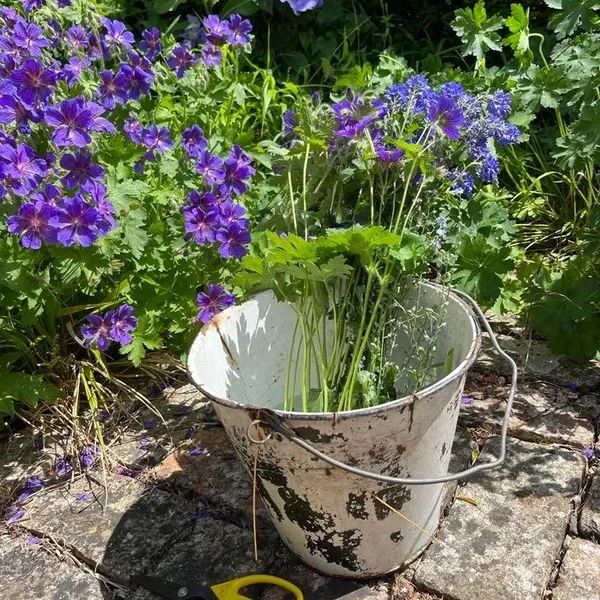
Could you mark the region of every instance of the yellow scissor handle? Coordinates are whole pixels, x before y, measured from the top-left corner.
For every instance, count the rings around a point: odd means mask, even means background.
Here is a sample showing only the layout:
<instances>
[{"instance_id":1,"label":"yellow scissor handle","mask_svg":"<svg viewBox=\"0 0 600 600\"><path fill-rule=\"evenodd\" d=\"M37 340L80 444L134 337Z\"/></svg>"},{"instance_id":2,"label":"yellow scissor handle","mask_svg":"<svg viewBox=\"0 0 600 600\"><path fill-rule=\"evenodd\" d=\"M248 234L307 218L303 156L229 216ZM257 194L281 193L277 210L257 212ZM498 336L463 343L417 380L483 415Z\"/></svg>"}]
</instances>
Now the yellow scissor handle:
<instances>
[{"instance_id":1,"label":"yellow scissor handle","mask_svg":"<svg viewBox=\"0 0 600 600\"><path fill-rule=\"evenodd\" d=\"M295 596L296 600L304 600L303 595L299 588L287 580L278 577L267 575L257 574L239 578L211 586L211 589L220 600L252 600L240 594L240 590L246 587L257 584L268 584L280 587L290 592Z\"/></svg>"}]
</instances>

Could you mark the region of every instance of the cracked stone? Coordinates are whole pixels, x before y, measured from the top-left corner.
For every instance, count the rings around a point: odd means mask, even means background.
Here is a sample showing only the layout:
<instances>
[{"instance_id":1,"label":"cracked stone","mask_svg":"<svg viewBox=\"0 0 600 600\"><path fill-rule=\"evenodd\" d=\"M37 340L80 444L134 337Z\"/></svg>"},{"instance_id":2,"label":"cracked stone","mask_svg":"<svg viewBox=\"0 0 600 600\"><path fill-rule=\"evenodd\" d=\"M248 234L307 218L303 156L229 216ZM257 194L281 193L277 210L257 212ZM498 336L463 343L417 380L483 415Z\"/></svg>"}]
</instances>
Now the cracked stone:
<instances>
[{"instance_id":1,"label":"cracked stone","mask_svg":"<svg viewBox=\"0 0 600 600\"><path fill-rule=\"evenodd\" d=\"M584 470L584 461L579 454L560 448L547 447L509 439L506 463L500 468L480 475L461 490L461 494L476 503L457 500L452 507L437 536L416 568L415 584L429 592L463 600L538 600L543 594L561 549L571 511L571 498L579 492ZM487 441L480 460L490 460L490 454L497 455L500 440L496 438Z\"/></svg>"},{"instance_id":2,"label":"cracked stone","mask_svg":"<svg viewBox=\"0 0 600 600\"><path fill-rule=\"evenodd\" d=\"M580 534L586 537L590 537L600 541L600 472L597 471L592 480L589 495L582 509L579 524L579 530Z\"/></svg>"},{"instance_id":3,"label":"cracked stone","mask_svg":"<svg viewBox=\"0 0 600 600\"><path fill-rule=\"evenodd\" d=\"M95 577L74 565L46 552L43 548L36 546L26 546L24 538L17 538L6 535L0 535L0 585L2 597L11 600L30 600L31 598L61 600L103 600L107 591Z\"/></svg>"},{"instance_id":4,"label":"cracked stone","mask_svg":"<svg viewBox=\"0 0 600 600\"><path fill-rule=\"evenodd\" d=\"M26 505L27 517L22 523L27 529L48 535L71 548L88 563L115 580L127 581L130 576L143 572L154 557L190 527L195 520L193 506L183 499L160 489L151 489L134 480L124 477L112 476L108 479L107 496L102 485L81 478L70 485L46 490L38 494Z\"/></svg>"},{"instance_id":5,"label":"cracked stone","mask_svg":"<svg viewBox=\"0 0 600 600\"><path fill-rule=\"evenodd\" d=\"M43 476L51 470L56 458L58 446L50 440L47 440L47 446L43 449L35 449L32 433L16 433L11 435L8 441L0 446L0 489L5 490L16 488L25 481L26 477L37 476Z\"/></svg>"},{"instance_id":6,"label":"cracked stone","mask_svg":"<svg viewBox=\"0 0 600 600\"><path fill-rule=\"evenodd\" d=\"M575 538L567 550L562 563L557 584L553 592L553 600L600 600L600 546L589 541Z\"/></svg>"},{"instance_id":7,"label":"cracked stone","mask_svg":"<svg viewBox=\"0 0 600 600\"><path fill-rule=\"evenodd\" d=\"M576 362L566 357L553 354L544 341L524 339L517 331L517 335L500 334L496 336L501 347L510 354L517 363L521 375L526 374L537 376L561 386L573 384L584 393L597 393L600 389L600 361ZM488 336L484 333L481 353L474 366L474 370L487 371L492 371L507 377L510 373L510 369L506 361L494 351Z\"/></svg>"},{"instance_id":8,"label":"cracked stone","mask_svg":"<svg viewBox=\"0 0 600 600\"><path fill-rule=\"evenodd\" d=\"M253 536L251 530L241 528L236 525L209 518L200 518L196 523L190 536L170 547L158 564L150 569L146 574L191 586L196 585L212 585L250 574L266 572L273 574L269 569L269 557L280 542L268 531L266 538L258 538L259 560L255 562L253 552ZM132 596L130 600L159 600L159 597L139 587Z\"/></svg>"},{"instance_id":9,"label":"cracked stone","mask_svg":"<svg viewBox=\"0 0 600 600\"><path fill-rule=\"evenodd\" d=\"M125 425L126 429L119 439L111 447L111 451L119 461L126 465L147 467L156 465L171 451L180 445L204 421L211 421L215 419L207 401L193 385L189 384L176 389L170 388L159 398L152 402L153 410L146 406L142 407L139 412L130 418ZM160 413L160 418L156 413Z\"/></svg>"},{"instance_id":10,"label":"cracked stone","mask_svg":"<svg viewBox=\"0 0 600 600\"><path fill-rule=\"evenodd\" d=\"M212 427L207 429L199 429L193 435L190 445L203 451L199 456L191 456L188 449L183 449L170 455L150 472L150 476L161 482L167 481L177 487L190 490L195 494L206 498L211 505L231 507L252 514L252 493L251 480L239 461L223 428L219 427ZM261 515L265 512L261 507Z\"/></svg>"},{"instance_id":11,"label":"cracked stone","mask_svg":"<svg viewBox=\"0 0 600 600\"><path fill-rule=\"evenodd\" d=\"M600 397L591 394L579 395L570 391L566 388L543 382L523 382L518 384L509 426L509 435L526 441L537 442L545 441L583 448L589 446L594 438L594 419L600 415ZM498 385L498 378L493 375L475 373L468 379L465 394L474 398L473 404L461 406L460 423L468 425L482 425L495 432L499 431L503 417L506 399L508 394L508 384Z\"/></svg>"}]
</instances>

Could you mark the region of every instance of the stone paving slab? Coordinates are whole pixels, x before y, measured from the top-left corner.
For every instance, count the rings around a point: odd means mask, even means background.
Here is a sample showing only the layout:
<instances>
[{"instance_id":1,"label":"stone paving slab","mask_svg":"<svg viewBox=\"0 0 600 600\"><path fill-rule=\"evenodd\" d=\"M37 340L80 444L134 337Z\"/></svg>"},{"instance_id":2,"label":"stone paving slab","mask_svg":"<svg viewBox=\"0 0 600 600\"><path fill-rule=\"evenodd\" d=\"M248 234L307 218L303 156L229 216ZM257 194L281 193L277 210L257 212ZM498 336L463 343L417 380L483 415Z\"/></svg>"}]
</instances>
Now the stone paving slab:
<instances>
[{"instance_id":1,"label":"stone paving slab","mask_svg":"<svg viewBox=\"0 0 600 600\"><path fill-rule=\"evenodd\" d=\"M558 356L552 353L545 342L517 335L497 334L498 343L516 362L521 375L537 377L563 386L573 385L583 392L599 393L600 388L600 361L576 362L564 356ZM510 368L505 360L495 352L485 332L481 352L474 366L474 370L493 371L506 377L510 376ZM492 322L492 327L495 331L499 330ZM508 328L507 332L512 333Z\"/></svg>"},{"instance_id":2,"label":"stone paving slab","mask_svg":"<svg viewBox=\"0 0 600 600\"><path fill-rule=\"evenodd\" d=\"M481 475L462 489L460 494L471 501L456 501L433 543L417 566L414 580L417 586L433 593L463 600L539 600L542 596L561 548L571 511L570 498L578 493L585 463L580 455L561 448L551 448L510 439L506 463L498 470ZM489 459L489 453L497 454L499 444L497 438L487 442L481 460Z\"/></svg>"},{"instance_id":3,"label":"stone paving slab","mask_svg":"<svg viewBox=\"0 0 600 600\"><path fill-rule=\"evenodd\" d=\"M553 600L600 600L600 546L590 541L574 538L567 550L560 569L558 582L553 592Z\"/></svg>"},{"instance_id":4,"label":"stone paving slab","mask_svg":"<svg viewBox=\"0 0 600 600\"><path fill-rule=\"evenodd\" d=\"M268 569L271 553L280 543L272 531L268 531L264 537L259 537L259 560L255 562L253 552L253 536L251 531L232 524L205 517L197 520L189 536L185 539L171 546L157 565L150 568L146 574L188 584L207 585L222 582L248 574L263 572ZM133 593L130 600L158 600L157 596L140 588Z\"/></svg>"},{"instance_id":5,"label":"stone paving slab","mask_svg":"<svg viewBox=\"0 0 600 600\"><path fill-rule=\"evenodd\" d=\"M237 458L223 427L211 427L207 429L197 429L193 434L187 447L171 454L157 466L148 472L148 476L161 483L168 483L182 489L191 491L194 495L206 498L214 506L227 506L252 514L252 491L250 478Z\"/></svg>"},{"instance_id":6,"label":"stone paving slab","mask_svg":"<svg viewBox=\"0 0 600 600\"><path fill-rule=\"evenodd\" d=\"M566 388L543 382L520 382L517 388L509 428L510 435L526 441L537 442L543 441L568 445L579 448L585 448L592 444L594 437L594 420L600 416L600 396L589 394L581 395L570 391ZM482 425L495 432L499 432L504 413L505 403L508 393L508 384L498 384L498 378L489 374L474 373L469 379L465 389L465 395L474 398L474 403L461 406L460 422L464 425Z\"/></svg>"},{"instance_id":7,"label":"stone paving slab","mask_svg":"<svg viewBox=\"0 0 600 600\"><path fill-rule=\"evenodd\" d=\"M589 494L582 508L580 517L578 530L580 534L585 537L591 537L600 543L600 472L596 471L591 483Z\"/></svg>"},{"instance_id":8,"label":"stone paving slab","mask_svg":"<svg viewBox=\"0 0 600 600\"><path fill-rule=\"evenodd\" d=\"M127 429L110 448L116 459L130 467L146 467L156 465L171 451L177 447L184 441L192 437L193 432L205 422L216 420L214 414L207 401L193 385L188 384L175 389L169 388L158 398L152 401L152 408L143 405L136 414L131 416L127 423Z\"/></svg>"},{"instance_id":9,"label":"stone paving slab","mask_svg":"<svg viewBox=\"0 0 600 600\"><path fill-rule=\"evenodd\" d=\"M38 494L26 505L27 517L20 524L32 531L48 535L71 548L87 562L93 565L112 579L126 582L130 576L143 572L153 558L174 540L190 528L195 518L193 506L182 498L158 489L147 488L135 480L124 477L112 476L108 481L108 496L104 495L103 487L82 477L70 486L54 488Z\"/></svg>"},{"instance_id":10,"label":"stone paving slab","mask_svg":"<svg viewBox=\"0 0 600 600\"><path fill-rule=\"evenodd\" d=\"M80 569L76 566L49 554L40 547L26 545L25 538L20 538L9 535L0 535L0 597L6 600L50 599L55 600L103 600L109 597L108 592L96 578Z\"/></svg>"}]
</instances>

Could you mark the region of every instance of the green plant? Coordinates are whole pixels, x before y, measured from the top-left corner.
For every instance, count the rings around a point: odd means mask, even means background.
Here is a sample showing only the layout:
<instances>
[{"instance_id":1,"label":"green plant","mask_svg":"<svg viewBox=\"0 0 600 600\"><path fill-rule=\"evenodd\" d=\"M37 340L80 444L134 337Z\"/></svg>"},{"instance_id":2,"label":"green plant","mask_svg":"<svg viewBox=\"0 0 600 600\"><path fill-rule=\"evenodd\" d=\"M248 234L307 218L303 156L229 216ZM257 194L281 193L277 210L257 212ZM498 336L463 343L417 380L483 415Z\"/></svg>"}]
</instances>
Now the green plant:
<instances>
[{"instance_id":1,"label":"green plant","mask_svg":"<svg viewBox=\"0 0 600 600\"><path fill-rule=\"evenodd\" d=\"M274 207L284 234L266 233L255 240L254 253L242 260L243 269L235 281L247 291L266 286L295 307L298 319L290 357L285 408L315 411L343 411L384 402L396 397L400 386L405 393L414 393L439 365L431 365L436 327L415 353L420 364L396 365L391 359L397 331L414 320L402 312L402 301L412 281L426 273L431 263L446 266L447 218L451 206L458 221L468 212L485 244L472 251L468 245L469 232L462 227L464 271L482 281L478 289L486 301L493 303L500 291L486 281L507 268L501 236L496 235L502 227L492 208L481 205L479 215L471 197L477 186L495 181L500 168L493 141L506 145L516 141L520 132L505 120L510 111L510 98L503 93L467 94L457 82L447 82L434 89L423 75L413 75L399 83L407 69L404 63L385 55L380 68L362 80L361 94L349 90L332 104L319 101L301 106L284 117L286 151L279 151L280 205ZM470 257L488 255L493 243L502 263L466 264ZM504 240L511 235L504 213Z\"/></svg>"},{"instance_id":2,"label":"green plant","mask_svg":"<svg viewBox=\"0 0 600 600\"><path fill-rule=\"evenodd\" d=\"M511 149L506 164L505 184L516 193L507 205L519 223L517 237L528 253L520 273L522 310L530 310L531 324L550 340L554 349L579 359L594 357L600 349L597 343L596 324L599 316L594 279L598 269L598 259L587 242L597 226L599 179L598 175L600 130L598 115L600 52L600 4L589 0L564 2L545 0L550 12L549 26L553 33L533 29L528 8L518 4L511 5L511 14L505 18L496 15L488 16L483 2L478 2L474 8L459 11L453 26L462 39L465 52L476 57L475 70L481 85L499 84L512 91L516 110L513 122L529 126L528 136L520 147ZM552 313L562 307L561 320L552 331ZM502 66L488 66L495 61L493 54L501 52L503 61Z\"/></svg>"}]
</instances>

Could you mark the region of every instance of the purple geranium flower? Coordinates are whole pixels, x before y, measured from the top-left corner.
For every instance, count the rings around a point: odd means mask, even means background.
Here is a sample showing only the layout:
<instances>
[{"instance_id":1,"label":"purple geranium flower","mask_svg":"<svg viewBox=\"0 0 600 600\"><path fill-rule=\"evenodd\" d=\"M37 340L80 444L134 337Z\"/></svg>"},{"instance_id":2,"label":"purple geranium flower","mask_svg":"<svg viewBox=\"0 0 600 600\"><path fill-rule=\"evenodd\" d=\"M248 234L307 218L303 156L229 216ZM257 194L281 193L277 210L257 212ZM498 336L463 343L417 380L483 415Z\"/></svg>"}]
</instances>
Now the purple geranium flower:
<instances>
[{"instance_id":1,"label":"purple geranium flower","mask_svg":"<svg viewBox=\"0 0 600 600\"><path fill-rule=\"evenodd\" d=\"M219 253L224 258L243 258L247 253L246 245L250 242L250 235L246 227L237 222L226 223L226 225L216 233L216 240L220 242Z\"/></svg>"},{"instance_id":2,"label":"purple geranium flower","mask_svg":"<svg viewBox=\"0 0 600 600\"><path fill-rule=\"evenodd\" d=\"M95 463L98 457L99 451L97 445L85 445L81 450L79 454L79 460L81 465L84 469L88 469L92 467Z\"/></svg>"},{"instance_id":3,"label":"purple geranium flower","mask_svg":"<svg viewBox=\"0 0 600 600\"><path fill-rule=\"evenodd\" d=\"M247 216L246 209L241 205L236 203L229 199L227 199L219 206L220 214L220 219L223 224L226 224L236 222L245 227L247 227L249 223Z\"/></svg>"},{"instance_id":4,"label":"purple geranium flower","mask_svg":"<svg viewBox=\"0 0 600 600\"><path fill-rule=\"evenodd\" d=\"M14 122L19 130L23 133L28 133L30 129L28 125L29 121L36 122L39 120L37 112L33 111L23 103L20 99L13 95L6 95L0 96L0 123L7 124Z\"/></svg>"},{"instance_id":5,"label":"purple geranium flower","mask_svg":"<svg viewBox=\"0 0 600 600\"><path fill-rule=\"evenodd\" d=\"M139 144L143 143L142 137L144 132L144 128L140 121L135 118L136 117L131 116L126 122L123 128L128 137L135 143Z\"/></svg>"},{"instance_id":6,"label":"purple geranium flower","mask_svg":"<svg viewBox=\"0 0 600 600\"><path fill-rule=\"evenodd\" d=\"M186 233L191 234L197 244L211 243L216 240L216 234L221 224L218 211L215 209L204 209L197 206L187 206L183 208L184 221L184 225Z\"/></svg>"},{"instance_id":7,"label":"purple geranium flower","mask_svg":"<svg viewBox=\"0 0 600 600\"><path fill-rule=\"evenodd\" d=\"M46 171L47 165L45 161L37 157L31 147L25 144L19 144L15 147L3 143L0 147L0 174L7 181L9 186L16 195L26 195L35 188Z\"/></svg>"},{"instance_id":8,"label":"purple geranium flower","mask_svg":"<svg viewBox=\"0 0 600 600\"><path fill-rule=\"evenodd\" d=\"M49 97L52 92L57 79L56 73L52 69L47 69L35 58L25 59L20 68L13 71L10 77L11 81L17 89L18 95L23 102L29 105L33 105L37 101L43 102Z\"/></svg>"},{"instance_id":9,"label":"purple geranium flower","mask_svg":"<svg viewBox=\"0 0 600 600\"><path fill-rule=\"evenodd\" d=\"M21 503L26 501L32 495L36 492L40 490L44 486L44 482L38 477L28 477L16 501L17 503Z\"/></svg>"},{"instance_id":10,"label":"purple geranium flower","mask_svg":"<svg viewBox=\"0 0 600 600\"><path fill-rule=\"evenodd\" d=\"M31 11L40 8L43 4L44 0L21 0L21 3L25 11Z\"/></svg>"},{"instance_id":11,"label":"purple geranium flower","mask_svg":"<svg viewBox=\"0 0 600 600\"><path fill-rule=\"evenodd\" d=\"M245 154L239 146L235 145L232 148L228 157L224 163L224 178L223 182L230 193L243 194L247 189L245 182L255 174L255 169L250 166L251 160L249 156Z\"/></svg>"},{"instance_id":12,"label":"purple geranium flower","mask_svg":"<svg viewBox=\"0 0 600 600\"><path fill-rule=\"evenodd\" d=\"M154 152L161 154L172 147L173 145L169 129L165 127L158 128L154 123L144 131L142 135L142 141L150 153L146 153L146 158L150 160L154 157Z\"/></svg>"},{"instance_id":13,"label":"purple geranium flower","mask_svg":"<svg viewBox=\"0 0 600 600\"><path fill-rule=\"evenodd\" d=\"M226 43L232 32L231 33L230 23L226 20L221 20L218 15L211 14L205 17L202 21L206 34L206 38L212 45L222 45Z\"/></svg>"},{"instance_id":14,"label":"purple geranium flower","mask_svg":"<svg viewBox=\"0 0 600 600\"><path fill-rule=\"evenodd\" d=\"M289 4L295 14L298 15L304 12L318 8L322 6L324 0L280 0L280 2Z\"/></svg>"},{"instance_id":15,"label":"purple geranium flower","mask_svg":"<svg viewBox=\"0 0 600 600\"><path fill-rule=\"evenodd\" d=\"M50 206L55 207L58 205L58 201L60 197L60 189L54 185L50 184L45 184L43 188L32 196L32 201L40 201L49 204Z\"/></svg>"},{"instance_id":16,"label":"purple geranium flower","mask_svg":"<svg viewBox=\"0 0 600 600\"><path fill-rule=\"evenodd\" d=\"M202 48L201 52L202 58L204 65L208 68L215 68L221 65L222 59L222 52L220 48L212 44L205 44Z\"/></svg>"},{"instance_id":17,"label":"purple geranium flower","mask_svg":"<svg viewBox=\"0 0 600 600\"><path fill-rule=\"evenodd\" d=\"M184 130L182 134L182 145L187 154L192 157L198 157L200 152L201 151L207 149L207 142L202 129L197 125L195 124Z\"/></svg>"},{"instance_id":18,"label":"purple geranium flower","mask_svg":"<svg viewBox=\"0 0 600 600\"><path fill-rule=\"evenodd\" d=\"M89 31L79 25L73 25L67 30L66 34L67 44L71 49L75 51L82 50L86 49L89 45Z\"/></svg>"},{"instance_id":19,"label":"purple geranium flower","mask_svg":"<svg viewBox=\"0 0 600 600\"><path fill-rule=\"evenodd\" d=\"M138 99L143 95L147 94L151 89L154 78L153 74L145 70L138 66L134 66L126 64L122 64L119 69L119 75L121 75L126 83L128 91L128 95L130 99Z\"/></svg>"},{"instance_id":20,"label":"purple geranium flower","mask_svg":"<svg viewBox=\"0 0 600 600\"><path fill-rule=\"evenodd\" d=\"M184 74L197 60L185 47L178 45L173 48L171 55L170 55L167 60L168 65L175 71L178 78L182 78Z\"/></svg>"},{"instance_id":21,"label":"purple geranium flower","mask_svg":"<svg viewBox=\"0 0 600 600\"><path fill-rule=\"evenodd\" d=\"M31 22L20 20L15 23L12 34L11 39L12 44L25 56L40 56L42 49L50 45L50 43L43 35L42 29L37 25Z\"/></svg>"},{"instance_id":22,"label":"purple geranium flower","mask_svg":"<svg viewBox=\"0 0 600 600\"><path fill-rule=\"evenodd\" d=\"M225 176L224 164L221 158L212 154L206 150L201 150L198 156L198 160L196 164L196 170L203 178L206 185L210 187L223 183Z\"/></svg>"},{"instance_id":23,"label":"purple geranium flower","mask_svg":"<svg viewBox=\"0 0 600 600\"><path fill-rule=\"evenodd\" d=\"M137 319L134 315L134 308L128 304L124 304L119 307L110 313L110 335L112 339L122 345L130 344L133 339L131 332L135 330L137 326Z\"/></svg>"},{"instance_id":24,"label":"purple geranium flower","mask_svg":"<svg viewBox=\"0 0 600 600\"><path fill-rule=\"evenodd\" d=\"M49 222L58 229L57 234L58 241L65 246L79 245L85 247L87 247L94 243L98 236L96 225L98 214L97 210L86 202L79 195L72 198L65 198L57 213Z\"/></svg>"},{"instance_id":25,"label":"purple geranium flower","mask_svg":"<svg viewBox=\"0 0 600 600\"><path fill-rule=\"evenodd\" d=\"M87 502L93 499L94 499L94 494L91 492L77 492L75 495L75 500L78 502Z\"/></svg>"},{"instance_id":26,"label":"purple geranium flower","mask_svg":"<svg viewBox=\"0 0 600 600\"><path fill-rule=\"evenodd\" d=\"M72 464L70 458L66 456L60 457L56 461L54 469L55 473L58 477L62 477L72 472L73 468L72 469Z\"/></svg>"},{"instance_id":27,"label":"purple geranium flower","mask_svg":"<svg viewBox=\"0 0 600 600\"><path fill-rule=\"evenodd\" d=\"M158 28L154 27L149 30L144 30L142 33L142 40L139 45L140 49L151 62L157 58L162 49L161 38L161 34Z\"/></svg>"},{"instance_id":28,"label":"purple geranium flower","mask_svg":"<svg viewBox=\"0 0 600 600\"><path fill-rule=\"evenodd\" d=\"M106 195L107 191L106 186L96 181L91 180L86 182L82 185L82 189L88 194L92 204L99 214L96 223L96 227L100 235L105 235L116 227L115 212L115 208Z\"/></svg>"},{"instance_id":29,"label":"purple geranium flower","mask_svg":"<svg viewBox=\"0 0 600 600\"><path fill-rule=\"evenodd\" d=\"M243 18L238 14L234 13L229 16L229 33L227 37L227 42L233 46L243 46L251 42L251 36L252 26L249 20Z\"/></svg>"},{"instance_id":30,"label":"purple geranium flower","mask_svg":"<svg viewBox=\"0 0 600 600\"><path fill-rule=\"evenodd\" d=\"M117 104L126 104L128 97L128 77L121 71L115 74L113 71L107 70L99 72L100 80L100 84L97 91L98 97L105 108L110 110L114 109Z\"/></svg>"},{"instance_id":31,"label":"purple geranium flower","mask_svg":"<svg viewBox=\"0 0 600 600\"><path fill-rule=\"evenodd\" d=\"M13 505L8 508L6 512L6 517L5 521L7 525L11 525L21 520L25 517L25 509L18 505Z\"/></svg>"},{"instance_id":32,"label":"purple geranium flower","mask_svg":"<svg viewBox=\"0 0 600 600\"><path fill-rule=\"evenodd\" d=\"M105 351L109 348L112 341L109 334L110 324L106 316L102 316L97 314L89 314L87 318L88 323L81 326L80 330L86 346L96 346L100 351Z\"/></svg>"},{"instance_id":33,"label":"purple geranium flower","mask_svg":"<svg viewBox=\"0 0 600 600\"><path fill-rule=\"evenodd\" d=\"M50 223L56 212L55 207L43 201L39 200L34 202L27 202L21 205L16 215L9 216L7 220L7 227L10 234L20 235L20 243L23 247L33 249L39 249L43 242L52 243L56 242L56 229Z\"/></svg>"},{"instance_id":34,"label":"purple geranium flower","mask_svg":"<svg viewBox=\"0 0 600 600\"><path fill-rule=\"evenodd\" d=\"M465 122L464 114L453 97L440 95L431 105L428 112L428 118L430 122L437 124L443 133L451 139L455 140L460 137L460 131Z\"/></svg>"},{"instance_id":35,"label":"purple geranium flower","mask_svg":"<svg viewBox=\"0 0 600 600\"><path fill-rule=\"evenodd\" d=\"M66 81L69 87L72 87L79 79L79 78L91 64L91 60L85 56L83 57L75 56L70 58L68 63L62 67L61 78Z\"/></svg>"},{"instance_id":36,"label":"purple geranium flower","mask_svg":"<svg viewBox=\"0 0 600 600\"><path fill-rule=\"evenodd\" d=\"M201 208L206 211L211 210L218 210L218 200L214 193L208 192L199 192L194 190L189 193L187 197L190 205L192 206Z\"/></svg>"},{"instance_id":37,"label":"purple geranium flower","mask_svg":"<svg viewBox=\"0 0 600 600\"><path fill-rule=\"evenodd\" d=\"M92 163L92 156L86 149L73 154L66 154L62 156L60 163L61 167L69 172L61 179L65 187L73 189L89 181L102 178L104 174L104 169L99 165Z\"/></svg>"},{"instance_id":38,"label":"purple geranium flower","mask_svg":"<svg viewBox=\"0 0 600 600\"><path fill-rule=\"evenodd\" d=\"M90 132L100 131L109 132L115 131L114 126L106 119L101 116L105 110L99 105L78 96L77 98L63 100L58 107L51 107L46 110L45 120L54 129L52 140L59 146L73 146L83 147L92 142Z\"/></svg>"},{"instance_id":39,"label":"purple geranium flower","mask_svg":"<svg viewBox=\"0 0 600 600\"><path fill-rule=\"evenodd\" d=\"M235 303L235 296L225 291L221 285L217 284L209 284L206 292L199 292L196 300L197 306L201 309L197 317L202 323L206 324L215 316L225 309L231 306Z\"/></svg>"},{"instance_id":40,"label":"purple geranium flower","mask_svg":"<svg viewBox=\"0 0 600 600\"><path fill-rule=\"evenodd\" d=\"M106 30L106 34L104 36L104 41L107 46L111 48L119 48L119 47L127 49L131 47L135 40L133 34L129 31L123 22L116 20L111 20L103 17L102 22Z\"/></svg>"}]
</instances>

